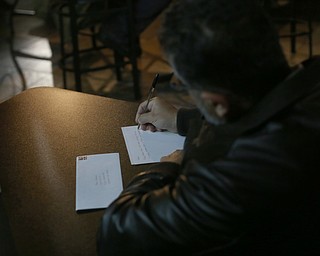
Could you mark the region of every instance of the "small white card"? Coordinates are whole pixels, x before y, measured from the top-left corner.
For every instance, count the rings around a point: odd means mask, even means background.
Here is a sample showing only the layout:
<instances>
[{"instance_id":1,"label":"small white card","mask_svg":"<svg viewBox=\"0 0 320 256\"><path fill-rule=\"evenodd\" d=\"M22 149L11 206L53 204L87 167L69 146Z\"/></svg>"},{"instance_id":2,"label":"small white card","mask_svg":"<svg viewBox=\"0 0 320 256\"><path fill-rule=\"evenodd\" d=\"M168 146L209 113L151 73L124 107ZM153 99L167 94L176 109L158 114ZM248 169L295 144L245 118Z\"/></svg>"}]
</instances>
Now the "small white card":
<instances>
[{"instance_id":1,"label":"small white card","mask_svg":"<svg viewBox=\"0 0 320 256\"><path fill-rule=\"evenodd\" d=\"M76 159L76 211L81 210L105 208L120 194L123 189L119 153L112 153L110 154L102 154L79 156Z\"/></svg>"},{"instance_id":2,"label":"small white card","mask_svg":"<svg viewBox=\"0 0 320 256\"><path fill-rule=\"evenodd\" d=\"M165 131L163 132L153 132L140 130L137 126L129 126L127 127L122 127L122 131L125 141L131 164L133 165L160 162L161 157L168 155L176 150L183 148L185 137L178 135L178 134Z\"/></svg>"}]
</instances>

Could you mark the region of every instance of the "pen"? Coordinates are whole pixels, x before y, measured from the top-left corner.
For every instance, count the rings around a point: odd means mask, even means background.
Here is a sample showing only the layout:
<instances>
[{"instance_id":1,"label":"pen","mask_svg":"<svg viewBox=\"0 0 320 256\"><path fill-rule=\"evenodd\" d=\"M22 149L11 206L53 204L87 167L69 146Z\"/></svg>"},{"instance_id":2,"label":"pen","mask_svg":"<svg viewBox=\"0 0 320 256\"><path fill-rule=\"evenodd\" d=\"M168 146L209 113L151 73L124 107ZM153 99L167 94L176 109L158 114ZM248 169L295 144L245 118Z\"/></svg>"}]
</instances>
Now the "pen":
<instances>
[{"instance_id":1,"label":"pen","mask_svg":"<svg viewBox=\"0 0 320 256\"><path fill-rule=\"evenodd\" d=\"M145 108L147 111L149 103L152 97L155 90L155 87L157 83L159 77L159 73L157 73L153 80L151 87L149 91L148 97L147 99L147 103ZM138 126L138 130L140 127L140 123Z\"/></svg>"}]
</instances>

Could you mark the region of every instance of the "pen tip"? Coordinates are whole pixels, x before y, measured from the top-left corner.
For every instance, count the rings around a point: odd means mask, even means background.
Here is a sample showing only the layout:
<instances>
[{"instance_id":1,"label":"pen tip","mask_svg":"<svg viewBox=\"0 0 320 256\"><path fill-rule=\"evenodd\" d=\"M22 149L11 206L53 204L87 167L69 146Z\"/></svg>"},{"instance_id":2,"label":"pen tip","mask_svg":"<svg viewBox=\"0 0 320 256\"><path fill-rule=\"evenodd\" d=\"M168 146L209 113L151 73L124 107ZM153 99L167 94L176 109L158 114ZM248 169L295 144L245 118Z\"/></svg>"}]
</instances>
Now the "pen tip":
<instances>
[{"instance_id":1,"label":"pen tip","mask_svg":"<svg viewBox=\"0 0 320 256\"><path fill-rule=\"evenodd\" d=\"M153 80L152 87L152 88L156 88L155 87L158 81L159 75L159 74L158 72Z\"/></svg>"}]
</instances>

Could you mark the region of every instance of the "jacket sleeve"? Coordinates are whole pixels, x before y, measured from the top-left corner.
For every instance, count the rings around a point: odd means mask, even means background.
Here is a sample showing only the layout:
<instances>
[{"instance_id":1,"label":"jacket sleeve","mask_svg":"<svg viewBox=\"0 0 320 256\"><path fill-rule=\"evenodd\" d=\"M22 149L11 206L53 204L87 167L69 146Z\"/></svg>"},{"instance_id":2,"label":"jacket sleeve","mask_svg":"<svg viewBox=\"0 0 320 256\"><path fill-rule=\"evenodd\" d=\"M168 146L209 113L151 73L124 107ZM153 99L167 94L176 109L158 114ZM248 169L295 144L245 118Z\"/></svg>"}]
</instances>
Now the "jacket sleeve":
<instances>
[{"instance_id":1,"label":"jacket sleeve","mask_svg":"<svg viewBox=\"0 0 320 256\"><path fill-rule=\"evenodd\" d=\"M119 197L105 211L98 236L98 254L111 256L136 255L189 255L194 251L202 251L210 249L223 247L238 237L242 230L241 223L242 210L229 183L218 172L213 175L208 166L202 165L192 160L181 170L179 165L171 163L160 163L148 171L140 174L134 178Z\"/></svg>"}]
</instances>

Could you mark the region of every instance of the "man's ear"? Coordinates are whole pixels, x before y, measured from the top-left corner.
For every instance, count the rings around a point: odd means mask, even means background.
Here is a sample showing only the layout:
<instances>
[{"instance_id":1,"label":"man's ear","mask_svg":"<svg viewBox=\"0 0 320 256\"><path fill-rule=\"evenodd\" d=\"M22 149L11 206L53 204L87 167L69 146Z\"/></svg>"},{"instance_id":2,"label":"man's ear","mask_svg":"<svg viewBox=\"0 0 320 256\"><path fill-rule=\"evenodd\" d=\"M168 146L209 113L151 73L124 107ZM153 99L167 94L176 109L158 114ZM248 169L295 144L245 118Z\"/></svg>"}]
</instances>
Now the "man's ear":
<instances>
[{"instance_id":1,"label":"man's ear","mask_svg":"<svg viewBox=\"0 0 320 256\"><path fill-rule=\"evenodd\" d=\"M204 101L206 105L211 105L215 106L216 112L219 117L223 118L228 112L229 108L229 104L227 98L222 94L214 93L205 91L201 93L201 97L203 101Z\"/></svg>"}]
</instances>

